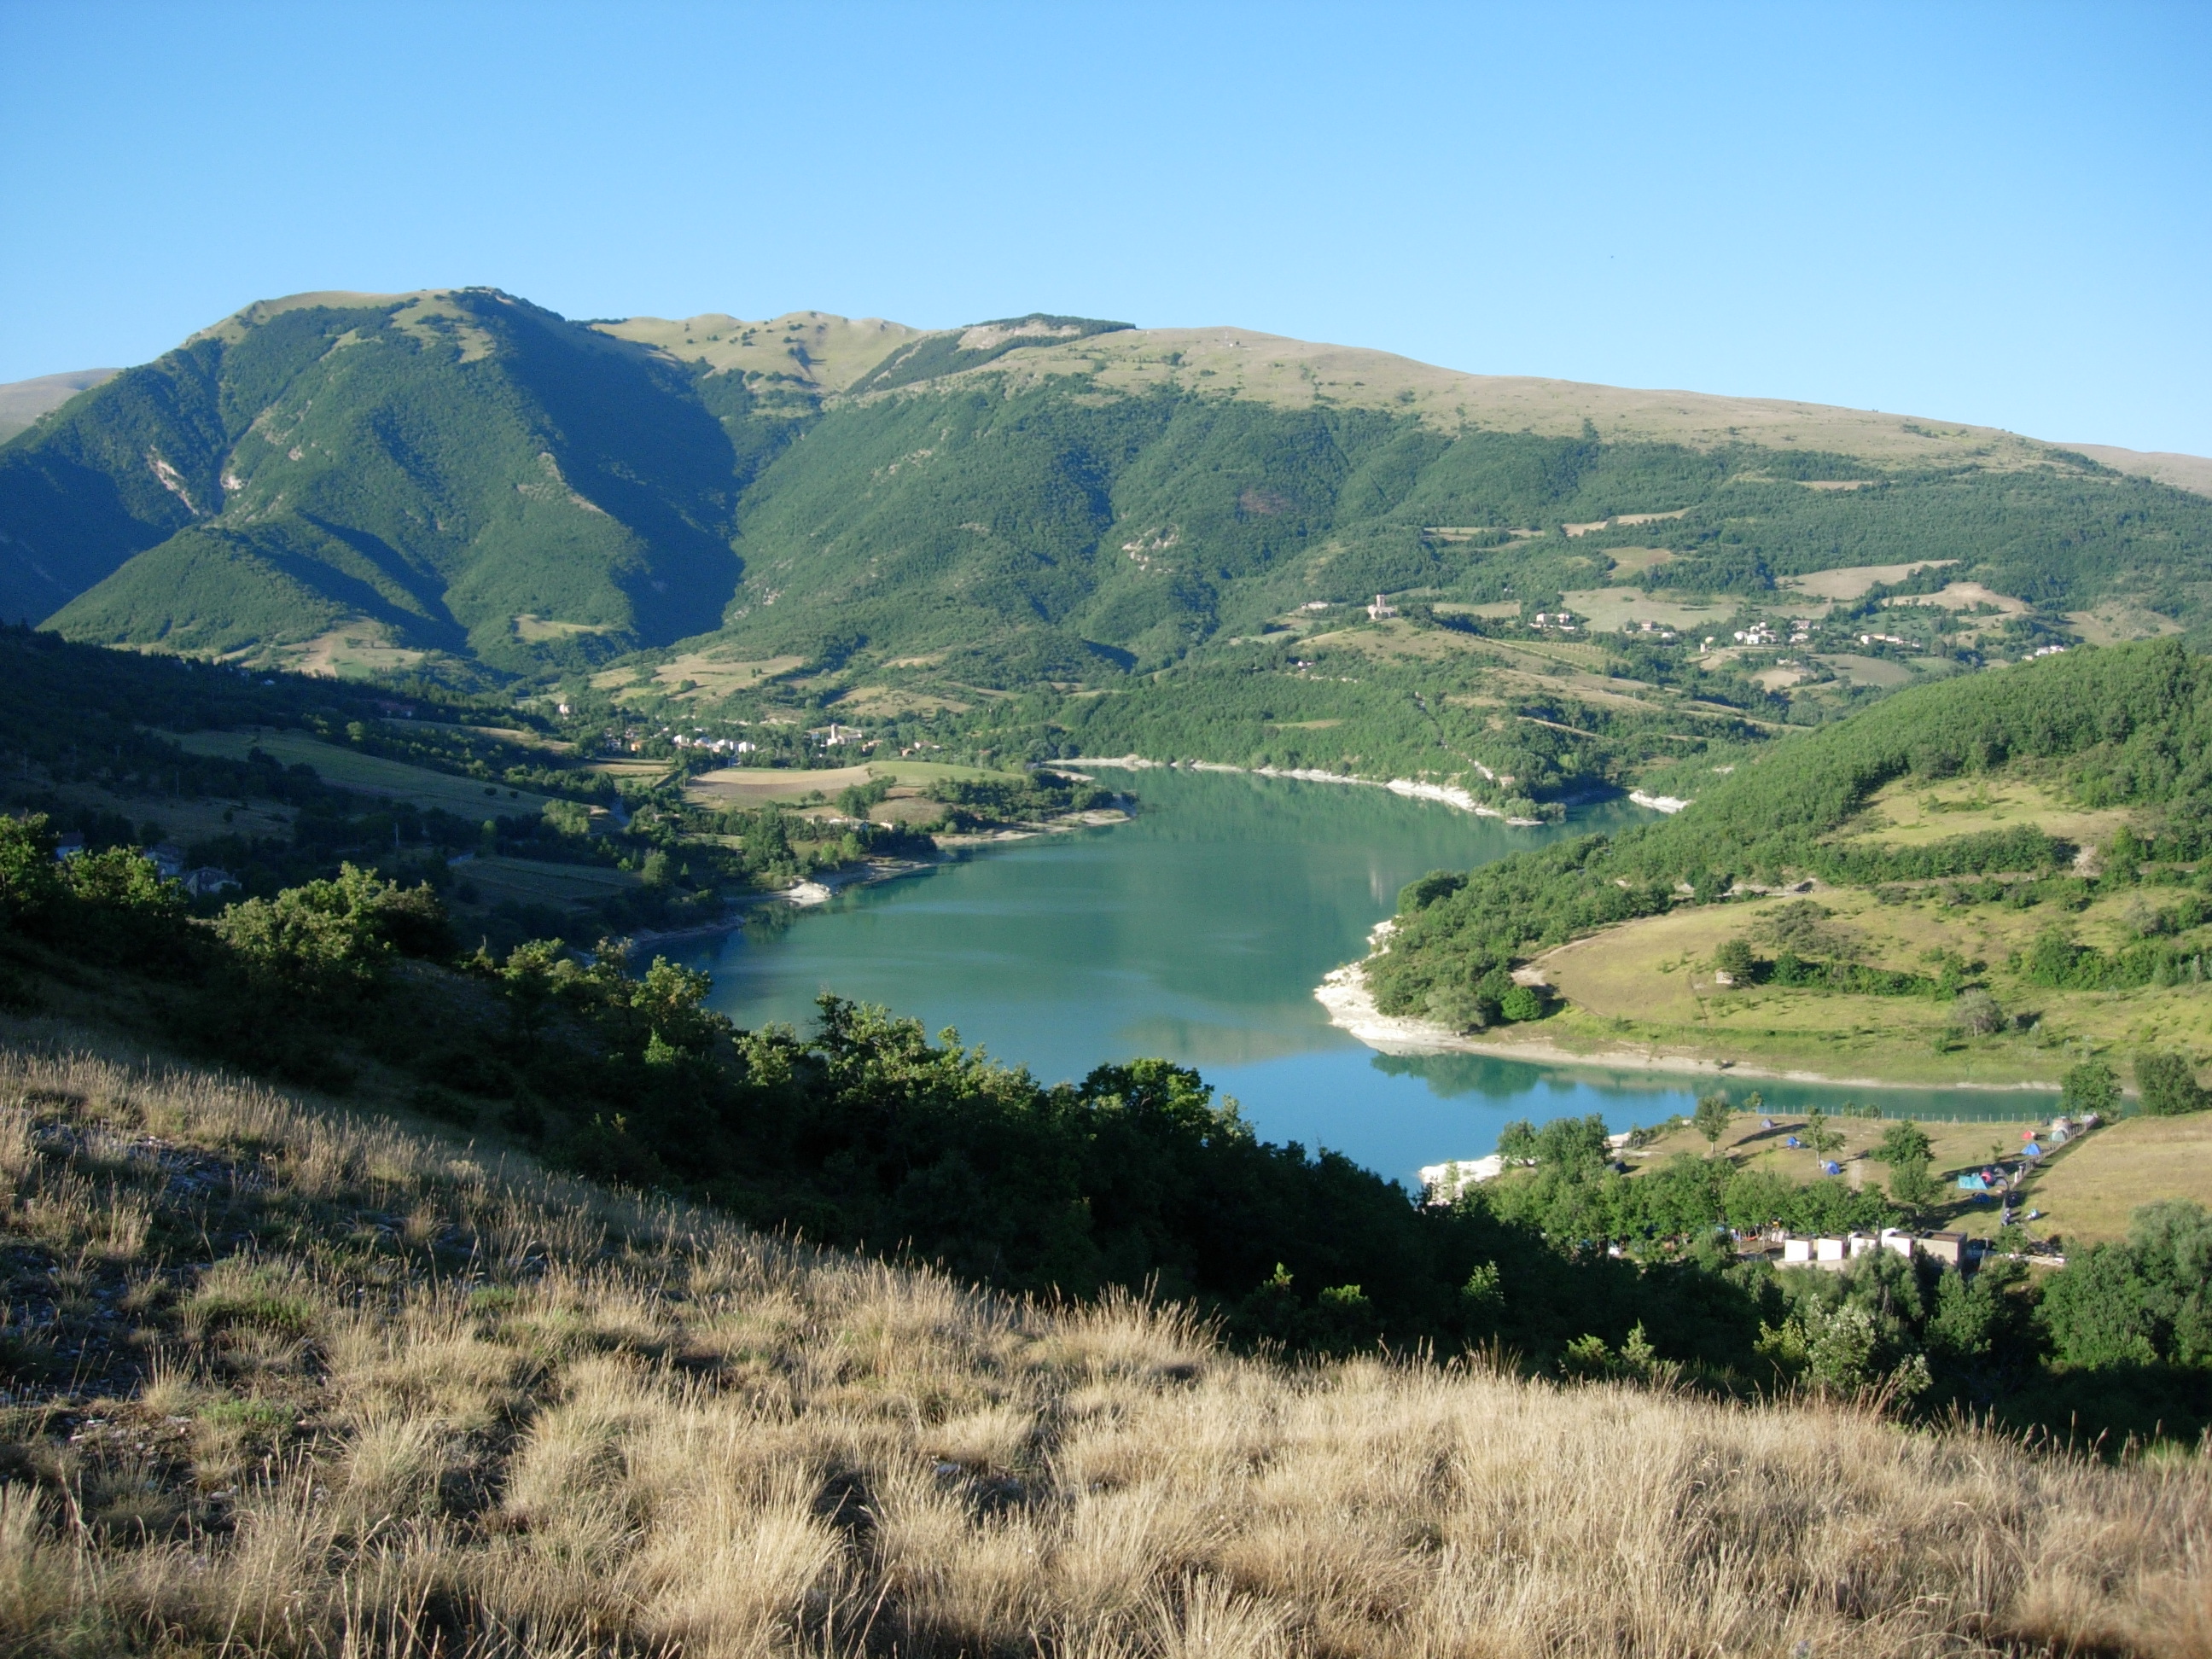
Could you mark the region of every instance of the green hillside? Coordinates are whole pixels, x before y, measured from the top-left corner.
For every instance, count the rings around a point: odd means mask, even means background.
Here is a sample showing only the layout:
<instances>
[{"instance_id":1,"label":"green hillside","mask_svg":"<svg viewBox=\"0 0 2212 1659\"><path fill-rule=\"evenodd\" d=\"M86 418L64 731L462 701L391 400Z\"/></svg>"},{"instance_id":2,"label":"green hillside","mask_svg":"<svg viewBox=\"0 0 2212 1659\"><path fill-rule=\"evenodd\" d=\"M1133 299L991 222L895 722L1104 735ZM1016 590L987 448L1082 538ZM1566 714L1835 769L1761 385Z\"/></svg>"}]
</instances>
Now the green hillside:
<instances>
[{"instance_id":1,"label":"green hillside","mask_svg":"<svg viewBox=\"0 0 2212 1659\"><path fill-rule=\"evenodd\" d=\"M2204 630L2212 618L2212 499L2011 434L1802 405L1458 374L1379 354L1224 330L1152 330L1042 313L933 333L806 312L759 324L720 316L576 325L493 289L398 295L311 295L259 304L69 404L0 449L0 613L52 623L73 638L283 662L331 672L418 663L449 675L574 673L647 649L801 662L793 673L817 703L872 687L959 701L1048 686L1129 689L1129 674L1209 662L1307 606L1389 595L1429 606L1575 612L1581 636L1638 611L1699 635L1803 616L1837 622L1832 654L1876 632L1850 605L1911 604L1873 653L1972 667L2047 642ZM1843 692L1928 672L1828 662L1794 678Z\"/></svg>"},{"instance_id":2,"label":"green hillside","mask_svg":"<svg viewBox=\"0 0 2212 1659\"><path fill-rule=\"evenodd\" d=\"M0 453L0 517L9 534L0 609L52 623L71 637L217 653L307 641L343 621L362 624L402 647L517 669L561 657L602 656L714 625L737 575L726 528L740 471L730 440L678 367L503 295L477 291L404 297L309 296L319 303L258 308L111 382Z\"/></svg>"},{"instance_id":3,"label":"green hillside","mask_svg":"<svg viewBox=\"0 0 2212 1659\"><path fill-rule=\"evenodd\" d=\"M1509 993L1507 970L1528 962L1573 1005L1566 1034L1898 1075L1907 1049L1915 1076L1934 1080L2051 1079L2094 1051L2206 1048L2212 1037L2203 982L2211 925L2212 665L2172 640L2075 653L1900 693L1869 710L1752 755L1677 816L1628 832L1553 843L1462 874L1439 872L1407 888L1388 948L1369 960L1364 975L1382 1012L1481 1028ZM1556 948L1603 931L1603 949Z\"/></svg>"}]
</instances>

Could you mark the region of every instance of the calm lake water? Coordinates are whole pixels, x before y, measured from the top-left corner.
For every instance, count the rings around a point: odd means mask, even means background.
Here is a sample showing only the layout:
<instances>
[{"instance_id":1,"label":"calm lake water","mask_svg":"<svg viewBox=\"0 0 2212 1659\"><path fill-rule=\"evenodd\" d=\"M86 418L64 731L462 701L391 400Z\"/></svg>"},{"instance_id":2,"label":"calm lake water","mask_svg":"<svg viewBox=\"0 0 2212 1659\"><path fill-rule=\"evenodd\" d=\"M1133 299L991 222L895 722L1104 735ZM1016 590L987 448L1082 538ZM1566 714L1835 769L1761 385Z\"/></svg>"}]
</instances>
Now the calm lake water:
<instances>
[{"instance_id":1,"label":"calm lake water","mask_svg":"<svg viewBox=\"0 0 2212 1659\"><path fill-rule=\"evenodd\" d=\"M714 1006L746 1027L781 1020L805 1027L823 990L918 1017L1048 1081L1077 1078L1104 1061L1153 1054L1198 1067L1267 1139L1333 1148L1411 1184L1419 1165L1487 1153L1506 1121L1599 1112L1615 1130L1694 1107L1689 1079L1515 1063L1469 1055L1404 1058L1379 1055L1331 1024L1311 992L1328 970L1356 957L1407 881L1435 867L1468 867L1555 836L1635 822L1649 815L1620 803L1583 810L1563 827L1525 830L1371 787L1164 769L1099 774L1142 800L1134 823L989 847L923 874L854 890L804 914L777 909L744 929L671 951L715 978ZM1851 1090L1759 1082L1769 1104L1784 1110L1878 1099L1886 1115L1990 1118L2048 1109L2048 1097L1970 1091Z\"/></svg>"}]
</instances>

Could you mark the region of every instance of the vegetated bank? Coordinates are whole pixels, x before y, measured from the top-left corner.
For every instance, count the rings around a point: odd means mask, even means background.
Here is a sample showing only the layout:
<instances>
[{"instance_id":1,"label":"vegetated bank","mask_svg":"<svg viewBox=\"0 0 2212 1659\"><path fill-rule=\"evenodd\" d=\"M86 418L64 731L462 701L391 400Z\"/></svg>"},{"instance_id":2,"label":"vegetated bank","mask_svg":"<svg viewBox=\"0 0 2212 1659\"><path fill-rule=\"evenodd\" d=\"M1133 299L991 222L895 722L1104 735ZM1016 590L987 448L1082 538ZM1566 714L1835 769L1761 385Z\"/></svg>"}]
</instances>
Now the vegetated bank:
<instances>
[{"instance_id":1,"label":"vegetated bank","mask_svg":"<svg viewBox=\"0 0 2212 1659\"><path fill-rule=\"evenodd\" d=\"M22 1049L20 1026L0 1059L0 1170L13 1307L0 1500L0 1643L24 1656L766 1652L1153 1656L1165 1652L1555 1655L1618 1644L1750 1655L2124 1652L2183 1659L2201 1650L2212 1462L2190 1457L2098 1459L1954 1421L1907 1432L1832 1389L1746 1407L1627 1379L1536 1382L1483 1358L1445 1365L1374 1356L1293 1366L1237 1353L1186 1314L1119 1297L1082 1305L979 1293L939 1275L766 1237L702 1209L623 1194L207 1073Z\"/></svg>"},{"instance_id":2,"label":"vegetated bank","mask_svg":"<svg viewBox=\"0 0 2212 1659\"><path fill-rule=\"evenodd\" d=\"M937 856L939 835L949 840L1101 812L1117 798L1083 779L905 761L838 766L842 753L792 729L767 727L749 741L749 773L715 773L724 752L631 738L623 726L566 726L555 710L499 693L462 694L433 682L361 683L79 646L20 628L0 628L0 808L41 816L75 848L145 849L190 875L198 912L210 915L230 896L266 897L350 863L404 884L428 884L462 933L501 954L532 937L658 934L731 924L753 900Z\"/></svg>"},{"instance_id":3,"label":"vegetated bank","mask_svg":"<svg viewBox=\"0 0 2212 1659\"><path fill-rule=\"evenodd\" d=\"M2212 994L2205 987L2212 883L2203 864L2212 815L2212 674L2205 659L2170 641L2074 653L1903 692L1847 720L1750 755L1678 815L1635 830L1560 842L1466 872L1438 872L1407 887L1386 948L1363 965L1380 1012L1431 1022L1449 1033L1487 1032L1518 1003L1541 999L1545 1039L1568 1050L1652 1050L1900 1082L2055 1081L2085 1059L2181 1054L2185 1069L2212 1047Z\"/></svg>"},{"instance_id":4,"label":"vegetated bank","mask_svg":"<svg viewBox=\"0 0 2212 1659\"><path fill-rule=\"evenodd\" d=\"M1916 1268L1875 1264L1858 1277L1811 1282L1738 1257L1725 1229L1747 1221L1809 1230L1912 1217L1911 1203L1828 1181L1726 1183L1697 1160L1622 1177L1586 1123L1550 1152L1538 1176L1574 1194L1565 1209L1521 1210L1510 1181L1431 1206L1340 1156L1261 1142L1195 1072L1153 1059L1097 1067L1079 1083L1048 1086L883 1012L824 997L815 1029L741 1030L707 1009L708 977L663 962L634 963L611 941L586 957L553 939L467 950L428 886L404 888L356 867L199 919L149 860L122 847L57 861L42 825L0 818L0 988L17 1008L119 1029L130 1039L326 1090L517 1146L579 1173L659 1190L840 1248L886 1249L1011 1291L1091 1297L1122 1286L1196 1304L1235 1342L1321 1353L1424 1345L1444 1355L1502 1345L1540 1373L1650 1370L1733 1398L1783 1391L1818 1373L1840 1389L1893 1385L1917 1412L1967 1404L2020 1425L2087 1423L2094 1434L2191 1437L2212 1415L2197 1290L2173 1289L2175 1268L2210 1222L2185 1205L2116 1258L2121 1276L2146 1287L2118 1350L2077 1330L2051 1282L1987 1270L1964 1312ZM1813 1340L1843 1297L1872 1324L1849 1362L1816 1360Z\"/></svg>"}]
</instances>

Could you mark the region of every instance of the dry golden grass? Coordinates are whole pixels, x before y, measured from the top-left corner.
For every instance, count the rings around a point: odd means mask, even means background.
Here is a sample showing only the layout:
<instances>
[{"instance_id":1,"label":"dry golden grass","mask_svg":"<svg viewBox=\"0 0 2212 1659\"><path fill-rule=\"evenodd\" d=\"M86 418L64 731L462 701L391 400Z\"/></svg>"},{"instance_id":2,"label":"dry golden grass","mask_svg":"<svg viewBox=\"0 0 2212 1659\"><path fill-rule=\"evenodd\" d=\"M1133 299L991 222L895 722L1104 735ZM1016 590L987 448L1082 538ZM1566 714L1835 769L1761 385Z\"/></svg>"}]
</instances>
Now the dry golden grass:
<instances>
[{"instance_id":1,"label":"dry golden grass","mask_svg":"<svg viewBox=\"0 0 2212 1659\"><path fill-rule=\"evenodd\" d=\"M2186 1455L2102 1464L1965 1428L1917 1433L1834 1404L1739 1407L1616 1385L1557 1387L1472 1365L1378 1358L1294 1370L1225 1353L1185 1315L1126 1300L1060 1310L979 1295L929 1274L815 1253L680 1206L642 1202L209 1076L18 1048L0 1053L0 1177L18 1285L35 1260L83 1304L35 1334L93 1380L15 1389L0 1486L0 1647L13 1654L313 1655L936 1654L1124 1656L1887 1655L2212 1653L2212 1465Z\"/></svg>"},{"instance_id":2,"label":"dry golden grass","mask_svg":"<svg viewBox=\"0 0 2212 1659\"><path fill-rule=\"evenodd\" d=\"M2068 1237L2091 1241L2126 1237L2134 1209L2155 1196L2192 1197L2212 1206L2212 1113L2176 1117L2138 1117L2104 1128L2064 1150L2033 1177L2027 1193L2031 1202L2047 1212Z\"/></svg>"}]
</instances>

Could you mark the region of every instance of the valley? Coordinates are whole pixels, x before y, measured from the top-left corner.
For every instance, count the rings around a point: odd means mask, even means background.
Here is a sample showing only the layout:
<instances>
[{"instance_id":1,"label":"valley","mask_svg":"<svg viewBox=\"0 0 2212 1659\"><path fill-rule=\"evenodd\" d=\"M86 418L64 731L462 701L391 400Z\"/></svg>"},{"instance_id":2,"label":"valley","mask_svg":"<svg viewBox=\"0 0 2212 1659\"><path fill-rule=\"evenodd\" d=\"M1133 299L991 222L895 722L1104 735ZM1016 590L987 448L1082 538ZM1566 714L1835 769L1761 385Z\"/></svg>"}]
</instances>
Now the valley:
<instances>
[{"instance_id":1,"label":"valley","mask_svg":"<svg viewBox=\"0 0 2212 1659\"><path fill-rule=\"evenodd\" d=\"M0 335L0 1659L2212 1659L2212 9L1557 7L294 6L0 6L9 328Z\"/></svg>"},{"instance_id":2,"label":"valley","mask_svg":"<svg viewBox=\"0 0 2212 1659\"><path fill-rule=\"evenodd\" d=\"M0 575L27 625L0 631L1 1004L19 1046L48 1033L243 1073L574 1177L660 1193L838 1250L899 1249L1000 1293L1098 1298L1141 1282L1200 1311L1233 1347L1316 1356L1503 1343L1560 1382L1678 1381L1746 1401L1816 1383L1823 1296L1751 1249L1764 1233L1960 1224L2001 1247L1974 1303L1996 1371L1955 1347L1949 1312L1869 1275L1888 1333L1838 1377L2032 1425L2076 1418L2154 1439L2205 1419L2186 1331L2147 1324L2124 1379L2079 1304L2092 1272L2162 1285L2205 1185L2195 1137L2208 1053L2204 629L2212 500L2011 435L1826 410L1476 378L1229 331L1148 331L1048 314L930 333L826 316L578 325L490 289L312 297L250 308L160 361L76 394L0 448ZM2019 1231L1925 1184L2000 1135L2091 1109L2124 1120L2036 1174L2046 1220ZM1843 1124L1838 1164L1738 1138L1702 1158L1684 1127L1750 1097L1778 1124ZM1516 1167L1448 1203L1408 1202L1419 1167L1514 1147ZM1893 1127L1926 1121L1926 1154L1878 1167ZM2077 1277L2052 1237L2094 1248Z\"/></svg>"}]
</instances>

